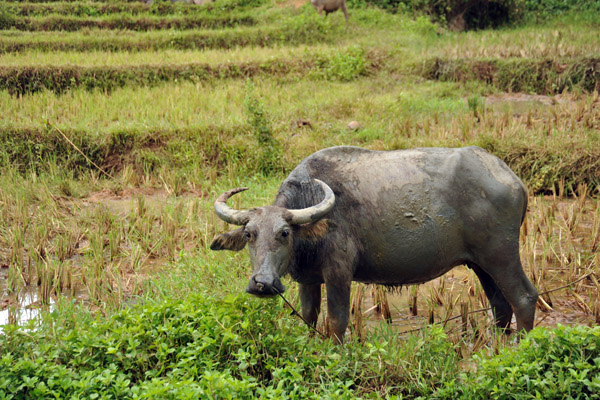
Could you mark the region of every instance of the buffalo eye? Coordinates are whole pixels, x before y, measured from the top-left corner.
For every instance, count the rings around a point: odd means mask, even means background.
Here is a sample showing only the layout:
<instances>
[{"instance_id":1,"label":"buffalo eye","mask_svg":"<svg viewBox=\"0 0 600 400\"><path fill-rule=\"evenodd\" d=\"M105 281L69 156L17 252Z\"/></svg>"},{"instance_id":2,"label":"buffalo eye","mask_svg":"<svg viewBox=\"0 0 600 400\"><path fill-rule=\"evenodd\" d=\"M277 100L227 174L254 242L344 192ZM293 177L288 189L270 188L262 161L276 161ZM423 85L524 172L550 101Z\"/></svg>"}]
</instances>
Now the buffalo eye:
<instances>
[{"instance_id":1,"label":"buffalo eye","mask_svg":"<svg viewBox=\"0 0 600 400\"><path fill-rule=\"evenodd\" d=\"M244 233L244 237L249 240L250 238L251 240L251 233L249 231L245 230Z\"/></svg>"},{"instance_id":2,"label":"buffalo eye","mask_svg":"<svg viewBox=\"0 0 600 400\"><path fill-rule=\"evenodd\" d=\"M286 229L282 231L281 235L283 238L287 238L289 235L289 231L290 230Z\"/></svg>"}]
</instances>

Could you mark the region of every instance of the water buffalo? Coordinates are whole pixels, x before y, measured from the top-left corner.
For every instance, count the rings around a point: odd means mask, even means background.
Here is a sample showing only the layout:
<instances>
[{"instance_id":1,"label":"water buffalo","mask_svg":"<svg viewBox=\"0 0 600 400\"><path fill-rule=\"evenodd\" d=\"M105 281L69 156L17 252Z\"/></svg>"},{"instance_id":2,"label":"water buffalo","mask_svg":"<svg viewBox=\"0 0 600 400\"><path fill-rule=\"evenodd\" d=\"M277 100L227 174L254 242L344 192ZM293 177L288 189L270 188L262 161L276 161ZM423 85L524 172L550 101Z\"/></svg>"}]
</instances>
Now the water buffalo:
<instances>
[{"instance_id":1,"label":"water buffalo","mask_svg":"<svg viewBox=\"0 0 600 400\"><path fill-rule=\"evenodd\" d=\"M537 292L523 271L519 254L520 229L527 207L527 192L520 179L498 158L477 147L457 148L425 148L395 151L373 151L355 147L340 146L321 150L304 159L283 182L272 205L246 210L234 210L225 204L229 197L248 188L237 188L223 194L215 201L215 211L220 218L241 228L217 236L210 245L213 250L241 250L248 244L253 273L246 291L256 296L271 296L286 290L279 279L288 272L299 285L303 317L312 324L316 324L321 302L321 284L325 283L330 331L340 342L349 322L351 281L392 286L423 283L438 277L458 265L466 264L478 277L491 304L497 326L509 332L514 311L518 330L530 330L533 326Z\"/></svg>"},{"instance_id":2,"label":"water buffalo","mask_svg":"<svg viewBox=\"0 0 600 400\"><path fill-rule=\"evenodd\" d=\"M325 16L340 9L343 11L345 17L346 25L347 27L348 23L348 15L347 11L346 0L311 0L311 3L316 10L318 11L319 15L322 15L322 12L325 11Z\"/></svg>"}]
</instances>

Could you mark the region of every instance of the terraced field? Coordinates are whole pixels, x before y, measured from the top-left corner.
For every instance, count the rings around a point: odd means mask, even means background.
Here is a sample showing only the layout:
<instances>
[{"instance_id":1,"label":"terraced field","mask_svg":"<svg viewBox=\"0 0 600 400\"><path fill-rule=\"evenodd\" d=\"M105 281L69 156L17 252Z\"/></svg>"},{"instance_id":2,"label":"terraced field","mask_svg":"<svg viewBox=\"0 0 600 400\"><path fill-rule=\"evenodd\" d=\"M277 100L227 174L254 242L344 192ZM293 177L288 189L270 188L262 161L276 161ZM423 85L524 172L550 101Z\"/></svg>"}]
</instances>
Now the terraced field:
<instances>
[{"instance_id":1,"label":"terraced field","mask_svg":"<svg viewBox=\"0 0 600 400\"><path fill-rule=\"evenodd\" d=\"M303 158L319 148L344 144L383 150L428 146L480 146L504 159L528 186L531 198L529 216L523 230L522 257L529 275L542 292L568 285L566 291L546 295L540 304L537 323L548 327L564 321L590 325L600 322L600 303L597 299L600 261L600 16L571 14L499 29L457 33L416 14L386 12L375 7L351 7L348 28L341 13L320 18L308 3L282 0L219 0L203 5L165 2L107 1L0 1L0 309L13 324L26 324L24 316L41 313L37 342L59 343L60 351L38 350L51 364L97 376L104 370L112 383L63 372L80 389L53 393L136 398L138 389L154 398L189 396L282 397L357 396L428 396L457 376L456 363L470 364L473 351L496 352L506 343L488 332L491 316L476 311L487 306L478 282L466 270L388 297L393 322L389 333L373 314L377 306L360 286L353 290L358 309L349 338L351 355L339 362L322 354L340 354L328 344L311 339L320 350L312 353L303 343L306 333L281 302L249 299L242 294L249 273L247 255L214 253L207 248L214 234L227 228L212 213L212 203L221 191L241 185L253 188L238 199L237 208L268 204L284 176ZM25 360L29 345L13 339L28 334L7 326L0 342L0 366L51 385L28 364L1 358L3 347ZM455 317L429 336L408 336L408 346L425 346L429 370L414 374L415 356L397 340L399 332L421 329L426 321L440 322ZM125 342L97 344L96 337L112 338L114 325L148 340L148 349L120 353ZM198 344L197 332L204 332L207 359L193 364L184 347ZM147 339L152 330L173 307L183 310L163 332ZM0 378L0 391L33 396L40 383L18 389ZM95 332L77 345L70 327ZM179 353L175 357L159 344L163 340ZM183 326L191 321L198 324L189 335ZM333 367L346 381L326 374ZM389 343L365 348L358 342ZM133 303L152 304L140 312ZM125 375L116 379L111 364ZM295 364L300 353L309 364ZM391 373L383 378L381 362ZM303 386L309 378L321 383ZM354 120L360 128L347 127Z\"/></svg>"}]
</instances>

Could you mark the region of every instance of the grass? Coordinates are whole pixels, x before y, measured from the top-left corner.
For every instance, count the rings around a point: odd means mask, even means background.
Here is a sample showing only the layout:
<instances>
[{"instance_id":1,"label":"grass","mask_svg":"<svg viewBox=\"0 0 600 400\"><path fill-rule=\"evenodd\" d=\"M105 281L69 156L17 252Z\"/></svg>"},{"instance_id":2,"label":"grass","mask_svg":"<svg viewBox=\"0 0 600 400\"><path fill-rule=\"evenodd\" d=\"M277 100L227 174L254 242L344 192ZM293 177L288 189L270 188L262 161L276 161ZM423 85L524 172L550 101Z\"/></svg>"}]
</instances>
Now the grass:
<instances>
[{"instance_id":1,"label":"grass","mask_svg":"<svg viewBox=\"0 0 600 400\"><path fill-rule=\"evenodd\" d=\"M557 94L567 91L579 90L589 92L596 92L600 89L599 76L597 69L600 59L596 58L578 58L580 59L544 60L540 61L536 60L511 59L502 61L472 60L467 59L451 61L435 59L425 63L423 67L423 75L429 79L456 81L466 81L479 80L487 83L502 91L517 92L531 92L541 94Z\"/></svg>"},{"instance_id":2,"label":"grass","mask_svg":"<svg viewBox=\"0 0 600 400\"><path fill-rule=\"evenodd\" d=\"M191 51L166 49L161 51L153 51L131 52L124 51L114 52L94 51L82 53L76 52L30 52L6 54L2 56L2 66L39 66L51 65L56 67L70 65L75 65L84 67L99 66L120 66L153 65L161 66L185 64L202 62L211 65L215 65L224 63L265 62L275 58L291 58L298 55L322 52L329 48L324 45L311 46L263 48L245 46L224 50L195 50Z\"/></svg>"},{"instance_id":3,"label":"grass","mask_svg":"<svg viewBox=\"0 0 600 400\"><path fill-rule=\"evenodd\" d=\"M4 29L13 29L25 31L75 31L94 28L105 29L115 29L141 31L146 31L156 29L187 29L231 27L241 25L252 25L257 23L252 16L243 14L232 14L224 16L209 16L153 17L121 15L117 14L106 17L83 18L54 15L33 18L25 17L19 19L5 20L0 27Z\"/></svg>"},{"instance_id":4,"label":"grass","mask_svg":"<svg viewBox=\"0 0 600 400\"><path fill-rule=\"evenodd\" d=\"M55 14L82 17L95 17L105 15L117 14L138 15L142 14L155 15L195 15L218 11L227 10L227 6L222 1L220 6L215 7L211 5L200 7L196 5L178 2L171 3L163 2L157 2L154 4L150 4L143 2L137 2L109 1L105 2L95 1L81 1L25 2L21 3L4 1L5 11L16 17L26 17L45 16L51 14ZM227 4L239 10L245 8L238 5L236 1L229 1ZM262 0L251 2L246 2L254 6L264 3Z\"/></svg>"},{"instance_id":5,"label":"grass","mask_svg":"<svg viewBox=\"0 0 600 400\"><path fill-rule=\"evenodd\" d=\"M550 191L562 177L570 190L576 189L578 182L586 182L594 191L598 184L596 159L598 106L593 97L572 95L557 99L555 104L540 106L531 101L526 109L505 108L501 103L482 105L476 116L468 104L474 90L484 94L490 90L484 86L463 87L456 83L429 82L409 91L403 81L389 86L390 75L356 79L350 83L320 79L291 82L263 78L255 80L256 91L266 105L278 141L284 144L287 156L285 165L292 166L307 154L319 148L339 144L367 145L377 149L393 149L411 147L474 144L484 147L505 159L535 191ZM134 138L148 136L161 137L162 150L167 143L179 142L176 131L187 132L181 138L197 135L204 138L201 143L212 143L210 131L217 131L232 147L241 149L253 142L243 106L246 89L243 80L226 81L226 85L207 82L170 84L149 88L131 88L115 89L108 97L104 92L75 90L61 95L45 92L17 99L7 94L3 97L5 116L2 129L8 138L20 131L24 137L35 132L41 143L63 139L52 134L56 139L46 139L47 120L75 138L88 138L91 147L103 148L104 159L110 159L111 151L106 144L119 132ZM291 122L301 118L310 121L313 129L298 130L290 127ZM352 119L360 121L364 128L355 132L347 132L344 127ZM18 157L10 159L13 163L24 164ZM95 132L91 137L82 133Z\"/></svg>"},{"instance_id":6,"label":"grass","mask_svg":"<svg viewBox=\"0 0 600 400\"><path fill-rule=\"evenodd\" d=\"M84 5L107 14L91 21L115 21L125 9L127 23L143 17L156 22L215 14L249 16L253 25L192 30L122 31L94 27L67 33L0 30L0 70L4 72L0 94L0 230L1 306L18 321L20 296L34 290L43 316L26 327L6 326L0 336L0 394L35 397L88 397L97 392L108 398L288 397L349 398L359 397L454 398L526 393L527 389L499 371L515 371L515 381L526 372L538 393L592 394L597 381L566 377L559 386L546 385L527 365L541 366L560 375L564 364L527 358L539 342L543 354L556 355L579 374L596 374L595 366L573 349L595 346L596 329L539 330L517 347L491 331L487 301L474 275L461 267L428 284L395 293L353 286L354 317L345 348L310 336L279 299L254 299L242 293L250 273L247 253L212 252L207 248L214 235L229 228L213 215L213 199L230 187L251 186L233 205L238 208L269 204L287 173L306 155L328 146L347 144L382 150L429 146L479 145L505 160L529 187L530 201L521 241L521 257L530 279L545 293L538 305L536 325L554 327L558 321L589 325L600 322L600 304L596 299L600 244L600 150L597 60L598 25L593 18L565 17L492 31L452 33L422 17L385 13L374 8L351 9L348 30L340 12L320 19L308 4L297 10L290 5L221 0L198 8L167 4L151 6L134 2L46 2L10 5L30 15L46 10L64 13L60 18L82 20ZM287 279L289 301L299 304L295 284ZM39 16L18 17L18 21L42 21ZM345 128L352 120L360 122L360 130ZM72 140L85 157L66 141L61 132ZM90 160L104 168L111 178L96 169ZM440 323L423 330L427 322Z\"/></svg>"},{"instance_id":7,"label":"grass","mask_svg":"<svg viewBox=\"0 0 600 400\"><path fill-rule=\"evenodd\" d=\"M552 59L586 57L594 57L598 55L597 46L596 28L594 24L580 24L551 22L546 24L519 27L517 36L514 28L507 28L496 30L474 31L442 36L440 45L427 54L432 57L436 57L450 60L467 59L503 59L508 58L543 59Z\"/></svg>"},{"instance_id":8,"label":"grass","mask_svg":"<svg viewBox=\"0 0 600 400\"><path fill-rule=\"evenodd\" d=\"M96 51L113 52L127 52L156 50L188 50L220 48L226 49L257 46L266 47L284 43L288 45L328 42L332 38L317 24L308 24L299 27L288 24L281 26L238 27L218 30L164 31L135 32L129 31L108 31L100 29L91 29L84 32L66 32L58 36L49 36L45 33L33 32L12 32L4 37L0 37L0 53L30 52L31 55L35 51L46 52L52 52L56 51L65 52L92 52Z\"/></svg>"},{"instance_id":9,"label":"grass","mask_svg":"<svg viewBox=\"0 0 600 400\"><path fill-rule=\"evenodd\" d=\"M251 61L232 61L220 59L220 64L201 63L124 65L114 66L50 66L46 65L26 67L10 65L0 68L0 89L5 89L12 94L27 94L47 90L61 93L76 87L83 87L88 90L97 89L108 91L124 86L154 85L167 81L186 81L199 82L230 78L247 78L261 75L274 77L283 76L288 78L307 76L312 78L349 81L368 74L369 70L375 70L377 66L362 49L355 47L324 53L306 49L302 58L281 58L270 56L268 51L263 51L266 55L263 60L253 57ZM140 58L138 53L134 53L133 60Z\"/></svg>"}]
</instances>

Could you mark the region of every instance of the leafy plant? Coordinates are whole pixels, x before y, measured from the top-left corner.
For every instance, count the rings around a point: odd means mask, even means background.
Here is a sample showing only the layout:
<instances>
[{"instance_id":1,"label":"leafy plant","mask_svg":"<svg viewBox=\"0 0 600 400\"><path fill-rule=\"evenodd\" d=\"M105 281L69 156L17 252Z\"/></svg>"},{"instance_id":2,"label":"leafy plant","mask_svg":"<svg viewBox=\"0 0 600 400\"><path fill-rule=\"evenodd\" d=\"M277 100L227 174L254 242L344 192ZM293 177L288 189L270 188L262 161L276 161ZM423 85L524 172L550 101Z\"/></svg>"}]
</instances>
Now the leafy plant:
<instances>
[{"instance_id":1,"label":"leafy plant","mask_svg":"<svg viewBox=\"0 0 600 400\"><path fill-rule=\"evenodd\" d=\"M489 358L482 356L476 358L478 366L476 371L463 374L460 380L447 382L444 387L435 393L434 398L463 399L474 399L531 398L548 399L565 398L596 399L600 397L600 327L591 328L583 326L566 327L560 326L554 330L539 328L529 333L517 347L504 347L497 356Z\"/></svg>"},{"instance_id":2,"label":"leafy plant","mask_svg":"<svg viewBox=\"0 0 600 400\"><path fill-rule=\"evenodd\" d=\"M246 96L244 102L245 109L247 114L248 122L252 128L259 148L261 152L259 159L259 170L264 174L268 175L280 169L281 154L280 153L280 147L275 138L271 128L269 118L262 101L255 95L255 87L251 80L248 80L246 84Z\"/></svg>"},{"instance_id":3,"label":"leafy plant","mask_svg":"<svg viewBox=\"0 0 600 400\"><path fill-rule=\"evenodd\" d=\"M21 328L7 326L0 338L0 347L3 351L0 361L0 392L11 398L36 397L93 397L95 392L105 398L137 399L142 398L264 398L352 398L361 393L428 395L438 385L437 381L455 376L456 353L440 327L408 338L406 343L397 340L391 331L381 331L364 345L351 340L345 347L337 347L332 341L307 337L307 329L290 317L282 302L274 300L252 299L245 295L214 296L205 290L196 288L196 292L181 300L160 299L122 310L107 318L90 319L84 315L72 317L83 311L68 307L52 316L55 322L27 332ZM413 372L412 368L418 361L423 367L420 372Z\"/></svg>"}]
</instances>

